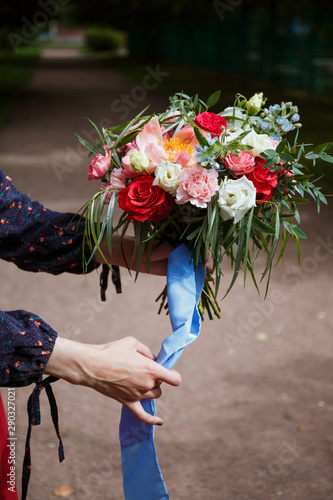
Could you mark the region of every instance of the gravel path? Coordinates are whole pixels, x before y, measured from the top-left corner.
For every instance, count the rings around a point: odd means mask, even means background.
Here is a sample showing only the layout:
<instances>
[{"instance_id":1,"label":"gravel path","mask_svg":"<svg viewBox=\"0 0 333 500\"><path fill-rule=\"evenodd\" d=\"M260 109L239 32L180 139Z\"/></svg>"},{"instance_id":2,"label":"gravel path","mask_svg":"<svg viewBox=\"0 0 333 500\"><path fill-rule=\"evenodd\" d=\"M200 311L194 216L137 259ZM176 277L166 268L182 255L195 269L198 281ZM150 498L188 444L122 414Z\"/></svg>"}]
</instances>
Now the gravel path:
<instances>
[{"instance_id":1,"label":"gravel path","mask_svg":"<svg viewBox=\"0 0 333 500\"><path fill-rule=\"evenodd\" d=\"M157 411L166 423L156 431L156 442L161 466L172 500L326 500L333 499L332 461L333 451L332 422L333 415L332 310L332 207L326 208L319 218L313 204L302 211L303 228L310 238L302 243L301 266L296 266L296 250L291 243L284 264L274 270L268 300L262 301L249 281L244 291L241 278L228 297L222 302L223 313L221 321L204 322L200 338L187 349L177 366L183 377L182 385L177 389L165 387ZM17 187L52 209L76 212L96 189L98 184L86 182L87 154L78 145L75 132L87 137L92 131L86 116L98 123L117 123L131 117L149 103L152 111L161 111L167 102L139 85L133 84L110 68L78 56L75 52L48 52L44 55L29 86L21 97L11 123L0 135L0 165L13 179ZM1 262L0 300L3 309L25 309L40 315L65 337L85 342L104 342L133 334L157 353L162 340L170 331L168 317L157 317L155 299L164 284L164 278L141 276L135 285L123 271L123 294L117 297L110 288L106 304L99 303L98 273L85 277L36 275L18 270L13 265ZM28 500L53 500L53 490L64 483L74 489L70 499L123 500L118 432L120 408L117 403L89 390L58 381L54 388L59 407L61 432L64 440L66 459L61 465L57 463L57 444L44 394L42 398L42 425L33 429L32 446L33 468ZM17 472L20 477L27 420L25 406L32 387L17 390ZM151 66L147 70L150 86L161 77L161 68ZM226 291L231 274L226 267L224 285ZM5 403L7 391L2 388Z\"/></svg>"}]
</instances>

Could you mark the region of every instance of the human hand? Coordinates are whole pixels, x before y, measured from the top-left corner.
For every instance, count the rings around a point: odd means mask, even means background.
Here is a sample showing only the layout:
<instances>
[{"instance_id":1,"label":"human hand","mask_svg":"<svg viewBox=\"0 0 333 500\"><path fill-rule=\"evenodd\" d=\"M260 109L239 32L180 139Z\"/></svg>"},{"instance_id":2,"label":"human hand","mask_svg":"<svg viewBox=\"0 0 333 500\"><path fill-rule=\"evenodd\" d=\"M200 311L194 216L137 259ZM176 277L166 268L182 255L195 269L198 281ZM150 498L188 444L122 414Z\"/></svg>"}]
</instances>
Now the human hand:
<instances>
[{"instance_id":1,"label":"human hand","mask_svg":"<svg viewBox=\"0 0 333 500\"><path fill-rule=\"evenodd\" d=\"M162 392L160 386L163 381L177 387L181 382L180 374L175 370L168 370L154 361L155 357L148 348L132 337L127 337L117 341L101 345L84 344L58 337L55 344L54 349L45 370L45 374L52 375L66 380L71 383L90 387L101 393L118 401L127 407L141 421L154 425L162 425L162 421L159 417L148 414L143 408L140 402L141 399L151 399L160 397Z\"/></svg>"},{"instance_id":2,"label":"human hand","mask_svg":"<svg viewBox=\"0 0 333 500\"><path fill-rule=\"evenodd\" d=\"M100 244L102 253L96 252L95 259L96 263L104 263L106 259L109 264L125 267L130 266L130 269L135 270L137 265L136 258L132 264L132 258L134 247L134 238L126 236L122 238L122 242L120 246L120 238L116 233L112 238L112 253L110 254L108 250L108 246L105 234ZM150 263L149 268L149 274L165 276L167 272L168 256L173 249L171 245L165 242L157 246L153 246L149 259ZM140 268L140 272L147 273L147 254L144 253Z\"/></svg>"}]
</instances>

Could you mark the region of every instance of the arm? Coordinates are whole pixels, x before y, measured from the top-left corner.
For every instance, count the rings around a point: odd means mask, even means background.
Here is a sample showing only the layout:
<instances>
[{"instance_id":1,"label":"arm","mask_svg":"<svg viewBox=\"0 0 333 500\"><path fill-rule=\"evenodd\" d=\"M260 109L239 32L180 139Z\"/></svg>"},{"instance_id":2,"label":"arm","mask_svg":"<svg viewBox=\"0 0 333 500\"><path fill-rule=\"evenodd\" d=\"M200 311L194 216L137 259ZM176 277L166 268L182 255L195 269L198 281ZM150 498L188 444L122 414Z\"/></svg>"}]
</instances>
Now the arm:
<instances>
[{"instance_id":1,"label":"arm","mask_svg":"<svg viewBox=\"0 0 333 500\"><path fill-rule=\"evenodd\" d=\"M71 383L90 387L101 393L118 401L129 408L137 418L149 424L162 425L162 420L156 416L152 416L145 412L139 400L145 398L158 398L161 394L160 384L164 382L177 387L181 381L180 374L174 370L169 370L154 362L155 358L148 348L133 338L129 337L113 342L102 345L89 345L72 341L59 337L56 342L52 356L46 367L45 374L51 375L62 378Z\"/></svg>"},{"instance_id":2,"label":"arm","mask_svg":"<svg viewBox=\"0 0 333 500\"><path fill-rule=\"evenodd\" d=\"M48 272L56 275L65 272L79 274L83 273L82 262L82 239L85 224L76 214L54 212L43 207L40 203L31 201L29 197L17 191L9 177L0 168L0 258L12 262L22 269L34 272ZM170 245L164 244L153 250L150 259L150 274L165 275L167 267L167 257L172 249ZM110 264L127 267L119 241L119 236L113 235L113 251L109 253L105 237L101 244L103 253ZM134 239L130 237L125 237L122 244L127 263L131 262L134 243ZM90 272L105 260L97 253L95 259L90 264L86 272ZM147 272L145 255L141 267L141 272ZM89 259L90 251L86 245L86 258ZM136 261L130 268L136 270Z\"/></svg>"}]
</instances>

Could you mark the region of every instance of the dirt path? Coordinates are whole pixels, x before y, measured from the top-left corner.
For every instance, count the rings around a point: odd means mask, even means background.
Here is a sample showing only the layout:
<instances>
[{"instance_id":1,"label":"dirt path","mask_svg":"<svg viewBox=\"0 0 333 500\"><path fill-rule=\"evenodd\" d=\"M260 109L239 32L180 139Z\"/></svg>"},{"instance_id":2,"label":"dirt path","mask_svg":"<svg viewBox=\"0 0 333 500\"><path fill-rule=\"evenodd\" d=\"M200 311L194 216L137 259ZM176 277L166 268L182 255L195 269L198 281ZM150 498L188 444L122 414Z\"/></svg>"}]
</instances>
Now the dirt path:
<instances>
[{"instance_id":1,"label":"dirt path","mask_svg":"<svg viewBox=\"0 0 333 500\"><path fill-rule=\"evenodd\" d=\"M165 425L155 433L160 463L172 500L326 500L333 499L332 457L333 453L332 420L333 416L332 309L332 209L327 207L319 218L313 205L303 210L303 228L310 238L302 244L301 266L297 268L295 248L291 245L284 263L274 271L268 300L264 304L249 282L245 292L240 279L223 304L223 317L221 321L204 322L200 339L187 349L177 366L184 378L179 389L164 388L163 398L158 402L158 412L164 419ZM0 165L14 180L17 187L52 209L77 211L98 186L86 181L87 155L78 145L74 133L91 134L91 127L84 117L88 116L99 124L104 120L123 121L150 103L152 110L161 111L167 103L142 86L133 84L109 68L79 57L73 53L46 53L30 85L22 96L11 123L0 135ZM1 262L0 300L3 309L26 309L40 315L61 334L80 341L98 343L132 334L157 352L162 340L170 331L168 318L156 315L155 298L164 284L164 278L141 276L135 286L123 272L124 294L118 297L110 289L106 304L99 303L98 276L94 273L87 277L34 275L20 271L10 264ZM58 381L54 389L60 410L60 424L65 446L66 460L62 465L57 463L57 440L53 430L46 401L42 398L42 425L32 431L33 468L29 500L54 499L53 490L62 483L75 489L70 498L96 500L123 500L118 439L119 404L85 389ZM18 439L17 444L18 478L20 474L27 420L25 406L32 387L17 390ZM150 87L162 76L152 67L148 70ZM225 290L231 272L225 269ZM2 393L6 402L6 389Z\"/></svg>"}]
</instances>

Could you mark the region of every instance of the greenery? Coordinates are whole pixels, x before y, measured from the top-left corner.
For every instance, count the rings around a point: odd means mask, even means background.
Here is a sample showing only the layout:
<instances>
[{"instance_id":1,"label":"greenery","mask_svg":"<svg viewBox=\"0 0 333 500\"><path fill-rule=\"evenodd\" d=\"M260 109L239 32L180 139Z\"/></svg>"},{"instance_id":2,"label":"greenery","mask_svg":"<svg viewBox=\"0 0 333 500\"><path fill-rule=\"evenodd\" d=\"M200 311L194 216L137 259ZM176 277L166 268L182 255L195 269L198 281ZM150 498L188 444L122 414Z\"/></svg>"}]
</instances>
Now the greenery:
<instances>
[{"instance_id":1,"label":"greenery","mask_svg":"<svg viewBox=\"0 0 333 500\"><path fill-rule=\"evenodd\" d=\"M85 30L85 41L86 45L90 50L99 52L106 51L113 51L124 46L126 42L125 32L120 31L114 29L110 27L99 27L90 27Z\"/></svg>"},{"instance_id":2,"label":"greenery","mask_svg":"<svg viewBox=\"0 0 333 500\"><path fill-rule=\"evenodd\" d=\"M11 110L15 100L22 90L29 82L33 73L33 69L39 59L40 49L33 47L27 47L21 49L15 53L8 53L4 51L0 51L0 127L3 127L9 120Z\"/></svg>"}]
</instances>

